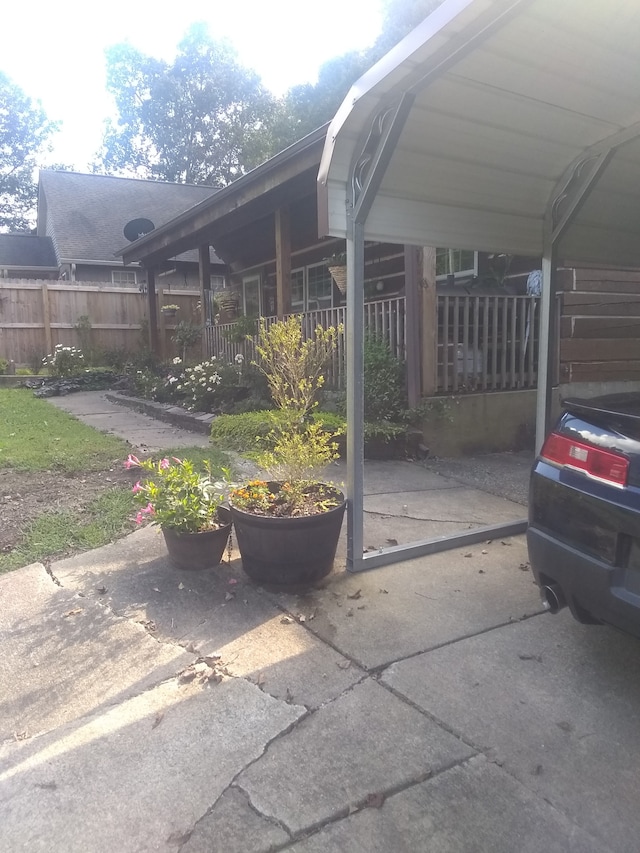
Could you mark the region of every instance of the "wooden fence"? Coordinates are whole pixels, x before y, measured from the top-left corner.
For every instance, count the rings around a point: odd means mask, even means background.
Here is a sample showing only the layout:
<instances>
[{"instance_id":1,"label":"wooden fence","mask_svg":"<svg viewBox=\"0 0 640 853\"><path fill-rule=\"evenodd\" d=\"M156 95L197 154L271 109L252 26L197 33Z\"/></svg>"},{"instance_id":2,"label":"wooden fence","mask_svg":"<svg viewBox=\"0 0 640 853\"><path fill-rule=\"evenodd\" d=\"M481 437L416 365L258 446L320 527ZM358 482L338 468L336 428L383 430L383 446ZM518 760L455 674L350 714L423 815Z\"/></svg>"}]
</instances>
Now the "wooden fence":
<instances>
[{"instance_id":1,"label":"wooden fence","mask_svg":"<svg viewBox=\"0 0 640 853\"><path fill-rule=\"evenodd\" d=\"M148 313L147 296L132 288L105 286L95 282L53 283L49 281L0 279L0 356L19 364L27 364L52 352L57 344L81 346L81 338L76 327L80 318L86 316L91 324L90 341L92 349L103 351L137 351L145 344ZM173 330L180 319L191 319L199 300L199 291L158 290L157 298L160 341L166 357L175 355L175 346L171 339ZM162 304L177 304L180 308L175 319L167 320L159 309Z\"/></svg>"}]
</instances>

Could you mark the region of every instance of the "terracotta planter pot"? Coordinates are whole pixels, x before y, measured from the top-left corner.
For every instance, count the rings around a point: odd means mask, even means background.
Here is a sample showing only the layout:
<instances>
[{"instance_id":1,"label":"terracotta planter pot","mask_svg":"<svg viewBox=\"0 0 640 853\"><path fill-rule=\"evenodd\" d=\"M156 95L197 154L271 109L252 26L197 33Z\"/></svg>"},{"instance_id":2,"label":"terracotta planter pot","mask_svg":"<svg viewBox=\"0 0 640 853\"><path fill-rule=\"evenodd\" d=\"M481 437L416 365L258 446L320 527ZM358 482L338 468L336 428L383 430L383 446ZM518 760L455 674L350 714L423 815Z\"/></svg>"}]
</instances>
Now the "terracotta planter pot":
<instances>
[{"instance_id":1,"label":"terracotta planter pot","mask_svg":"<svg viewBox=\"0 0 640 853\"><path fill-rule=\"evenodd\" d=\"M162 528L162 530L170 559L174 567L183 570L203 570L216 567L220 564L228 542L232 526L231 521L216 529L195 533L188 533L178 532L169 528Z\"/></svg>"},{"instance_id":2,"label":"terracotta planter pot","mask_svg":"<svg viewBox=\"0 0 640 853\"><path fill-rule=\"evenodd\" d=\"M231 514L244 571L253 580L259 583L293 586L312 584L327 575L332 570L346 505L344 495L336 489L340 504L326 512L308 516L278 517L257 515L231 506Z\"/></svg>"}]
</instances>

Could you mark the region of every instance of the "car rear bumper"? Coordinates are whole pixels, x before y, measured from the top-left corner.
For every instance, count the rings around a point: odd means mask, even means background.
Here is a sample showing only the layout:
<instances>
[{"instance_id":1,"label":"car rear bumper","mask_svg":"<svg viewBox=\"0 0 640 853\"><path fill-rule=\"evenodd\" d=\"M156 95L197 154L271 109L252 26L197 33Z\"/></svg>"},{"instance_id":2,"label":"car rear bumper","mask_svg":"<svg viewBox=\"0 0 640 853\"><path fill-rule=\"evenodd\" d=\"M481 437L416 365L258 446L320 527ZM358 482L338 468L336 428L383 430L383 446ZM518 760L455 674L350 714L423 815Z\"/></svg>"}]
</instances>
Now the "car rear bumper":
<instances>
[{"instance_id":1,"label":"car rear bumper","mask_svg":"<svg viewBox=\"0 0 640 853\"><path fill-rule=\"evenodd\" d=\"M527 531L527 540L531 567L536 581L541 586L555 584L559 586L575 618L581 621L589 621L588 616L616 627L640 638L640 596L621 585L621 570L611 565L562 542L540 529L530 525Z\"/></svg>"}]
</instances>

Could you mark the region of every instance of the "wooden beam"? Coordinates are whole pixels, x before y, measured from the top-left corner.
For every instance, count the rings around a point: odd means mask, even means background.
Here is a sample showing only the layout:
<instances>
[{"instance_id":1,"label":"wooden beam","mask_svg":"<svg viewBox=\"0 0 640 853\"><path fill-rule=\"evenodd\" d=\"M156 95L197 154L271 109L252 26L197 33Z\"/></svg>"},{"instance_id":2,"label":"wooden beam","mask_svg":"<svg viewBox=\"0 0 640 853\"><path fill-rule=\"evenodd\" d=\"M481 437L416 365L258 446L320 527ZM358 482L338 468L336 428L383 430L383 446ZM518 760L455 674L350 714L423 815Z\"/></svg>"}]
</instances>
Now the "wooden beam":
<instances>
[{"instance_id":1,"label":"wooden beam","mask_svg":"<svg viewBox=\"0 0 640 853\"><path fill-rule=\"evenodd\" d=\"M211 289L211 265L210 260L209 243L199 245L199 273L200 295L200 302L201 308L200 312L202 332L201 337L201 351L204 360L207 356L207 349L205 329L207 314L207 308L210 303L208 294Z\"/></svg>"},{"instance_id":2,"label":"wooden beam","mask_svg":"<svg viewBox=\"0 0 640 853\"><path fill-rule=\"evenodd\" d=\"M276 272L277 314L280 319L287 314L291 312L291 249L290 216L288 207L280 207L275 213Z\"/></svg>"},{"instance_id":3,"label":"wooden beam","mask_svg":"<svg viewBox=\"0 0 640 853\"><path fill-rule=\"evenodd\" d=\"M147 269L147 298L149 317L149 345L152 353L158 356L160 355L159 349L158 328L157 329L158 316L155 285L155 273L153 269Z\"/></svg>"},{"instance_id":4,"label":"wooden beam","mask_svg":"<svg viewBox=\"0 0 640 853\"><path fill-rule=\"evenodd\" d=\"M433 396L437 389L437 326L438 322L436 284L436 250L432 247L423 247L421 251L422 271L420 292L421 298L422 368L422 396Z\"/></svg>"},{"instance_id":5,"label":"wooden beam","mask_svg":"<svg viewBox=\"0 0 640 853\"><path fill-rule=\"evenodd\" d=\"M406 245L404 249L405 291L406 345L407 394L409 407L414 408L419 404L421 396L421 363L420 340L420 288L422 276L422 257L419 247Z\"/></svg>"}]
</instances>

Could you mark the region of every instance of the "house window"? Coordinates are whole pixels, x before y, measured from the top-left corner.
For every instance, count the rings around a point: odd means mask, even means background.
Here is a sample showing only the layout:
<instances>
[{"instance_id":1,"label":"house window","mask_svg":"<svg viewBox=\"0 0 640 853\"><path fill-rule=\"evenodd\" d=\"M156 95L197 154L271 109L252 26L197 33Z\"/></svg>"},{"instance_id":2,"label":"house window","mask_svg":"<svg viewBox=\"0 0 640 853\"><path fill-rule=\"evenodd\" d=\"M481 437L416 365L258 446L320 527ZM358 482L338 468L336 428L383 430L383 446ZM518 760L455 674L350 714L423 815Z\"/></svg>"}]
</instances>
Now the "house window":
<instances>
[{"instance_id":1,"label":"house window","mask_svg":"<svg viewBox=\"0 0 640 853\"><path fill-rule=\"evenodd\" d=\"M113 270L111 273L112 284L124 286L134 286L138 284L136 271L124 270Z\"/></svg>"},{"instance_id":2,"label":"house window","mask_svg":"<svg viewBox=\"0 0 640 853\"><path fill-rule=\"evenodd\" d=\"M332 280L327 266L322 262L293 270L291 274L291 290L292 310L297 311L309 311L332 307Z\"/></svg>"},{"instance_id":3,"label":"house window","mask_svg":"<svg viewBox=\"0 0 640 853\"><path fill-rule=\"evenodd\" d=\"M457 277L477 275L477 252L468 250L452 249L444 249L436 248L436 274L439 279L453 274Z\"/></svg>"},{"instance_id":4,"label":"house window","mask_svg":"<svg viewBox=\"0 0 640 853\"><path fill-rule=\"evenodd\" d=\"M216 275L211 275L210 280L210 286L212 291L222 290L226 288L226 282L224 276Z\"/></svg>"}]
</instances>

